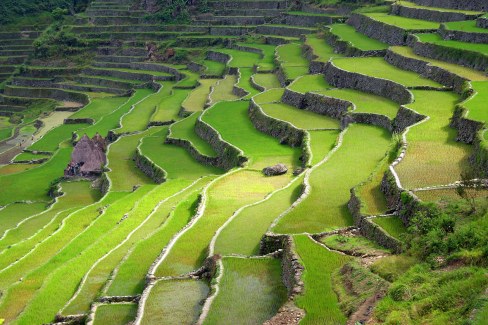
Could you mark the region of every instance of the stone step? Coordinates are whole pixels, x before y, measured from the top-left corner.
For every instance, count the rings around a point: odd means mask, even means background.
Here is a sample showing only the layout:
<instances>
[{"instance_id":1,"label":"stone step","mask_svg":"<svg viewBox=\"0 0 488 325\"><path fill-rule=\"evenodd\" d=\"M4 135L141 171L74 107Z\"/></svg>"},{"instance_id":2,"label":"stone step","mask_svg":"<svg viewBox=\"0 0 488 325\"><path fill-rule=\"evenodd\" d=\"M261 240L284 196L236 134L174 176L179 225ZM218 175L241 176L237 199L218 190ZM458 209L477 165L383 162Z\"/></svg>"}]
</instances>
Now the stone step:
<instances>
[{"instance_id":1,"label":"stone step","mask_svg":"<svg viewBox=\"0 0 488 325\"><path fill-rule=\"evenodd\" d=\"M231 1L208 1L208 7L213 8L220 10L225 9L246 9L251 11L255 9L285 9L288 4L288 1L263 0L244 0L242 1L235 0Z\"/></svg>"},{"instance_id":2,"label":"stone step","mask_svg":"<svg viewBox=\"0 0 488 325\"><path fill-rule=\"evenodd\" d=\"M249 25L259 25L267 23L265 16L202 16L200 17L196 17L194 23L200 24L213 25L238 25L242 26Z\"/></svg>"},{"instance_id":3,"label":"stone step","mask_svg":"<svg viewBox=\"0 0 488 325\"><path fill-rule=\"evenodd\" d=\"M0 64L12 65L13 64L21 64L29 57L26 55L23 55L19 56L0 56Z\"/></svg>"},{"instance_id":4,"label":"stone step","mask_svg":"<svg viewBox=\"0 0 488 325\"><path fill-rule=\"evenodd\" d=\"M10 74L14 72L16 68L16 66L10 65L2 65L4 66L0 66L0 73L6 74L4 73L10 73Z\"/></svg>"},{"instance_id":5,"label":"stone step","mask_svg":"<svg viewBox=\"0 0 488 325\"><path fill-rule=\"evenodd\" d=\"M121 56L109 55L105 55L103 56L96 56L95 58L95 62L106 62L119 63L123 63L142 62L144 61L148 58L145 56Z\"/></svg>"},{"instance_id":6,"label":"stone step","mask_svg":"<svg viewBox=\"0 0 488 325\"><path fill-rule=\"evenodd\" d=\"M96 85L98 86L123 89L127 90L131 89L136 85L142 84L142 82L125 80L116 78L91 76L81 74L83 75L76 76L74 79L77 83L82 84Z\"/></svg>"},{"instance_id":7,"label":"stone step","mask_svg":"<svg viewBox=\"0 0 488 325\"><path fill-rule=\"evenodd\" d=\"M30 49L16 50L0 49L0 56L27 56L32 53L33 53L33 49L31 47Z\"/></svg>"},{"instance_id":8,"label":"stone step","mask_svg":"<svg viewBox=\"0 0 488 325\"><path fill-rule=\"evenodd\" d=\"M125 33L121 33L115 32L113 33L85 33L80 35L85 38L92 39L129 40L154 41L160 41L174 38L178 36L185 35L190 36L195 35L202 35L205 33L191 32L183 32L185 33L177 32L161 32L139 33L131 33L129 32Z\"/></svg>"},{"instance_id":9,"label":"stone step","mask_svg":"<svg viewBox=\"0 0 488 325\"><path fill-rule=\"evenodd\" d=\"M57 83L52 86L54 86L58 88L83 92L88 92L109 93L119 95L123 95L127 94L128 90L126 89L113 88L100 86L96 85L80 84L73 82L60 82L62 83Z\"/></svg>"},{"instance_id":10,"label":"stone step","mask_svg":"<svg viewBox=\"0 0 488 325\"><path fill-rule=\"evenodd\" d=\"M12 105L8 105L0 104L0 112L11 112L9 113L21 112L27 109L27 107L25 106Z\"/></svg>"},{"instance_id":11,"label":"stone step","mask_svg":"<svg viewBox=\"0 0 488 325\"><path fill-rule=\"evenodd\" d=\"M247 9L229 9L223 8L217 9L214 12L215 15L220 16L256 16L273 17L278 16L285 12L285 10L283 9L255 9L251 10Z\"/></svg>"},{"instance_id":12,"label":"stone step","mask_svg":"<svg viewBox=\"0 0 488 325\"><path fill-rule=\"evenodd\" d=\"M8 39L6 40L1 40L0 42L0 46L3 48L7 48L11 46L32 46L34 39Z\"/></svg>"}]
</instances>

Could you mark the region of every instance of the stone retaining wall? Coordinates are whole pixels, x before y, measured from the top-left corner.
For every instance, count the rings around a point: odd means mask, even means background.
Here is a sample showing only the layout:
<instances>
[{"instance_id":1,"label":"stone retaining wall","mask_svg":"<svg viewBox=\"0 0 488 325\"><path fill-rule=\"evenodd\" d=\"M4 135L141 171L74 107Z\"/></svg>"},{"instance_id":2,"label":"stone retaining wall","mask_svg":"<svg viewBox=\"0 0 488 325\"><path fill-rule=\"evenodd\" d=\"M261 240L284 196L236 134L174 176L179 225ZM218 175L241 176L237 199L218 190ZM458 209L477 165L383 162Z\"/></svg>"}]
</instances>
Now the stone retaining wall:
<instances>
[{"instance_id":1,"label":"stone retaining wall","mask_svg":"<svg viewBox=\"0 0 488 325\"><path fill-rule=\"evenodd\" d=\"M195 126L195 133L203 139L210 144L217 153L221 160L221 164L222 168L227 170L233 168L237 166L243 166L248 160L239 149L223 140L217 130L213 128L208 124L202 120L202 115L197 120Z\"/></svg>"},{"instance_id":2,"label":"stone retaining wall","mask_svg":"<svg viewBox=\"0 0 488 325\"><path fill-rule=\"evenodd\" d=\"M236 27L224 26L211 26L209 32L210 35L225 36L239 36L248 34L255 31L256 27L250 27L240 26Z\"/></svg>"},{"instance_id":3,"label":"stone retaining wall","mask_svg":"<svg viewBox=\"0 0 488 325\"><path fill-rule=\"evenodd\" d=\"M432 65L425 61L418 59L406 57L391 50L387 50L385 60L389 63L404 70L414 71L419 74L435 81L447 87L452 87L457 93L461 93L464 89L464 85L467 80L445 69Z\"/></svg>"},{"instance_id":4,"label":"stone retaining wall","mask_svg":"<svg viewBox=\"0 0 488 325\"><path fill-rule=\"evenodd\" d=\"M285 14L284 21L285 24L289 25L309 27L315 27L320 24L323 25L329 25L339 20L331 17L323 16L317 16L309 15L311 16L303 15L299 15Z\"/></svg>"},{"instance_id":5,"label":"stone retaining wall","mask_svg":"<svg viewBox=\"0 0 488 325\"><path fill-rule=\"evenodd\" d=\"M476 26L482 28L488 28L488 17L481 17L477 19L477 21Z\"/></svg>"},{"instance_id":6,"label":"stone retaining wall","mask_svg":"<svg viewBox=\"0 0 488 325\"><path fill-rule=\"evenodd\" d=\"M286 1L247 1L243 2L234 0L235 1L228 1L223 2L219 1L208 1L209 7L219 10L228 9L251 9L249 8L256 9L286 9L287 3Z\"/></svg>"},{"instance_id":7,"label":"stone retaining wall","mask_svg":"<svg viewBox=\"0 0 488 325\"><path fill-rule=\"evenodd\" d=\"M381 79L343 70L337 67L330 61L329 61L325 67L325 71L324 72L327 82L332 85L339 88L349 88L363 91L388 98L400 104L407 104L413 102L413 95L406 87L390 80Z\"/></svg>"},{"instance_id":8,"label":"stone retaining wall","mask_svg":"<svg viewBox=\"0 0 488 325\"><path fill-rule=\"evenodd\" d=\"M439 27L438 34L445 40L454 40L463 42L484 44L488 43L488 32L486 33L470 32L458 30L451 30L447 29L445 24L441 24L440 29Z\"/></svg>"},{"instance_id":9,"label":"stone retaining wall","mask_svg":"<svg viewBox=\"0 0 488 325\"><path fill-rule=\"evenodd\" d=\"M301 279L305 268L301 265L299 256L295 251L295 249L292 237L288 235L279 235L268 233L262 237L260 244L260 255L266 255L282 249L281 257L282 271L282 280L288 291L288 296L291 301L296 295L301 294L304 289L304 285Z\"/></svg>"},{"instance_id":10,"label":"stone retaining wall","mask_svg":"<svg viewBox=\"0 0 488 325\"><path fill-rule=\"evenodd\" d=\"M225 169L229 169L229 166L223 164L219 157L213 157L207 156L201 153L195 148L191 142L185 139L172 138L168 136L165 141L165 143L176 145L182 147L187 150L194 159L201 163L205 165L213 166Z\"/></svg>"},{"instance_id":11,"label":"stone retaining wall","mask_svg":"<svg viewBox=\"0 0 488 325\"><path fill-rule=\"evenodd\" d=\"M485 55L479 52L475 52L467 50L453 48L431 43L426 43L420 42L418 38L414 35L409 35L408 40L409 46L413 48L414 52L418 55L453 63L472 68L477 70L484 71L488 70L488 56Z\"/></svg>"},{"instance_id":12,"label":"stone retaining wall","mask_svg":"<svg viewBox=\"0 0 488 325\"><path fill-rule=\"evenodd\" d=\"M11 83L12 85L26 87L37 87L44 88L55 87L53 84L53 80L37 79L26 79L22 78L14 77Z\"/></svg>"},{"instance_id":13,"label":"stone retaining wall","mask_svg":"<svg viewBox=\"0 0 488 325\"><path fill-rule=\"evenodd\" d=\"M396 117L392 122L392 127L394 132L398 133L402 133L406 128L419 122L428 117L418 113L402 105L397 113Z\"/></svg>"},{"instance_id":14,"label":"stone retaining wall","mask_svg":"<svg viewBox=\"0 0 488 325\"><path fill-rule=\"evenodd\" d=\"M68 119L64 119L63 124L94 124L95 121L91 118L66 118Z\"/></svg>"},{"instance_id":15,"label":"stone retaining wall","mask_svg":"<svg viewBox=\"0 0 488 325\"><path fill-rule=\"evenodd\" d=\"M206 58L209 60L211 60L219 62L227 65L230 60L231 60L231 56L228 54L214 51L210 50L211 51L207 51Z\"/></svg>"},{"instance_id":16,"label":"stone retaining wall","mask_svg":"<svg viewBox=\"0 0 488 325\"><path fill-rule=\"evenodd\" d=\"M439 11L441 10L431 9L415 8L403 6L400 4L393 3L391 7L391 14L394 15L417 19L430 21L441 22L459 21L476 19L478 15L467 14L459 12Z\"/></svg>"},{"instance_id":17,"label":"stone retaining wall","mask_svg":"<svg viewBox=\"0 0 488 325\"><path fill-rule=\"evenodd\" d=\"M304 28L279 26L259 25L256 29L256 33L260 34L269 35L275 35L289 37L299 37L304 34L309 34L314 32L313 30L305 29Z\"/></svg>"},{"instance_id":18,"label":"stone retaining wall","mask_svg":"<svg viewBox=\"0 0 488 325\"><path fill-rule=\"evenodd\" d=\"M293 147L298 147L302 145L305 134L303 130L297 128L288 122L270 117L262 110L260 106L255 103L252 98L249 103L248 113L251 121L256 129L262 132L280 140L280 143L289 145Z\"/></svg>"},{"instance_id":19,"label":"stone retaining wall","mask_svg":"<svg viewBox=\"0 0 488 325\"><path fill-rule=\"evenodd\" d=\"M277 46L289 43L289 41L285 39L280 37L266 36L265 39L265 43L270 45L274 45Z\"/></svg>"},{"instance_id":20,"label":"stone retaining wall","mask_svg":"<svg viewBox=\"0 0 488 325\"><path fill-rule=\"evenodd\" d=\"M401 28L378 21L366 16L358 14L353 14L347 21L347 23L355 28L359 32L367 36L391 45L405 45L407 38L407 32Z\"/></svg>"},{"instance_id":21,"label":"stone retaining wall","mask_svg":"<svg viewBox=\"0 0 488 325\"><path fill-rule=\"evenodd\" d=\"M148 158L142 154L139 147L138 147L136 151L134 156L134 160L136 165L139 169L156 183L158 184L162 183L166 180L167 176L166 172L162 168L158 166Z\"/></svg>"},{"instance_id":22,"label":"stone retaining wall","mask_svg":"<svg viewBox=\"0 0 488 325\"><path fill-rule=\"evenodd\" d=\"M342 124L343 129L350 123L356 123L367 124L377 126L385 129L392 133L393 127L392 122L389 117L380 114L368 113L354 113L354 112L350 114L350 119Z\"/></svg>"},{"instance_id":23,"label":"stone retaining wall","mask_svg":"<svg viewBox=\"0 0 488 325\"><path fill-rule=\"evenodd\" d=\"M153 80L153 76L149 74L133 72L129 72L113 70L94 69L88 68L83 71L84 74L92 76L112 77L130 80L135 80L143 82L148 82Z\"/></svg>"},{"instance_id":24,"label":"stone retaining wall","mask_svg":"<svg viewBox=\"0 0 488 325\"><path fill-rule=\"evenodd\" d=\"M58 100L63 101L69 101L78 102L86 105L89 103L89 99L87 95L82 93L72 92L60 89L50 88L17 88L6 86L5 89L5 95L10 96L18 97L37 98L49 98Z\"/></svg>"},{"instance_id":25,"label":"stone retaining wall","mask_svg":"<svg viewBox=\"0 0 488 325\"><path fill-rule=\"evenodd\" d=\"M415 3L425 6L445 8L454 9L466 10L479 11L488 11L488 3L484 0L426 0L411 0Z\"/></svg>"},{"instance_id":26,"label":"stone retaining wall","mask_svg":"<svg viewBox=\"0 0 488 325\"><path fill-rule=\"evenodd\" d=\"M300 109L304 109L321 115L325 115L340 120L346 115L352 105L350 102L340 99L313 93L302 94L285 88L285 91L281 99L282 102Z\"/></svg>"}]
</instances>

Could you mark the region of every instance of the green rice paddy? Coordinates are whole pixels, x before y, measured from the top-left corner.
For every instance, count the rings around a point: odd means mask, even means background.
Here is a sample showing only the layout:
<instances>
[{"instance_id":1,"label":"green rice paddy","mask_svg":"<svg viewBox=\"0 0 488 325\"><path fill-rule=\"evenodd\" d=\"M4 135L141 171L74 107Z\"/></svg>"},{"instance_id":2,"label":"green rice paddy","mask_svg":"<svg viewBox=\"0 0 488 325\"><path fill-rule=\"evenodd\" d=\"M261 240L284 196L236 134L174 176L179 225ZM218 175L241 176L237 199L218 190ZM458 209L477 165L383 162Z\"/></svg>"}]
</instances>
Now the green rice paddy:
<instances>
[{"instance_id":1,"label":"green rice paddy","mask_svg":"<svg viewBox=\"0 0 488 325\"><path fill-rule=\"evenodd\" d=\"M330 32L335 35L339 37L340 40L348 42L354 47L362 51L381 50L387 49L388 45L384 43L374 39L369 38L364 35L357 32L352 26L345 24L335 24L331 26Z\"/></svg>"}]
</instances>

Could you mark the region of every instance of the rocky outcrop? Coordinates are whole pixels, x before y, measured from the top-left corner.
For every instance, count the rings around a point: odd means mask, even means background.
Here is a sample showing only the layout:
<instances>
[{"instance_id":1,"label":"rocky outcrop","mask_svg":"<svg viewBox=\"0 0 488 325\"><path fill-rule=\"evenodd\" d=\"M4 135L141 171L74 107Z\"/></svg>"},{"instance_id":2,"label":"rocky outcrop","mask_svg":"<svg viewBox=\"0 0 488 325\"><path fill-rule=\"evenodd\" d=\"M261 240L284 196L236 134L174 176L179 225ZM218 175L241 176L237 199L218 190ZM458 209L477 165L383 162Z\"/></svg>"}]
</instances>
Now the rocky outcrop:
<instances>
[{"instance_id":1,"label":"rocky outcrop","mask_svg":"<svg viewBox=\"0 0 488 325\"><path fill-rule=\"evenodd\" d=\"M262 171L265 176L277 176L282 175L287 173L288 169L285 164L280 163L273 166L265 167Z\"/></svg>"},{"instance_id":2,"label":"rocky outcrop","mask_svg":"<svg viewBox=\"0 0 488 325\"><path fill-rule=\"evenodd\" d=\"M484 71L488 70L488 56L480 52L470 51L470 50L454 48L432 43L427 43L421 42L417 36L413 35L409 35L408 40L408 44L414 51L418 55L449 62L472 68L477 70Z\"/></svg>"},{"instance_id":3,"label":"rocky outcrop","mask_svg":"<svg viewBox=\"0 0 488 325\"><path fill-rule=\"evenodd\" d=\"M327 82L332 85L339 88L347 88L359 90L388 98L400 104L407 104L413 102L413 95L406 87L391 80L381 79L364 75L359 73L346 71L339 68L331 61L329 61L326 66L324 72Z\"/></svg>"},{"instance_id":4,"label":"rocky outcrop","mask_svg":"<svg viewBox=\"0 0 488 325\"><path fill-rule=\"evenodd\" d=\"M451 30L447 28L445 24L441 24L440 29L439 27L438 34L445 40L454 40L463 42L484 44L488 43L488 32L486 33L470 32L462 30Z\"/></svg>"},{"instance_id":5,"label":"rocky outcrop","mask_svg":"<svg viewBox=\"0 0 488 325\"><path fill-rule=\"evenodd\" d=\"M429 62L414 58L404 56L388 48L385 58L386 61L391 64L404 70L414 71L419 74L437 82L447 87L452 87L457 93L461 93L464 89L464 85L467 80L445 69L429 64Z\"/></svg>"},{"instance_id":6,"label":"rocky outcrop","mask_svg":"<svg viewBox=\"0 0 488 325\"><path fill-rule=\"evenodd\" d=\"M463 10L482 11L488 11L488 3L484 0L465 0L461 1L457 0L412 0L414 3L425 6L442 8L457 9Z\"/></svg>"},{"instance_id":7,"label":"rocky outcrop","mask_svg":"<svg viewBox=\"0 0 488 325\"><path fill-rule=\"evenodd\" d=\"M435 8L429 9L419 8L404 6L400 3L392 3L391 10L391 14L394 15L423 20L441 22L459 21L470 20L476 19L479 15L475 14L471 14L459 12L447 11L443 11Z\"/></svg>"}]
</instances>

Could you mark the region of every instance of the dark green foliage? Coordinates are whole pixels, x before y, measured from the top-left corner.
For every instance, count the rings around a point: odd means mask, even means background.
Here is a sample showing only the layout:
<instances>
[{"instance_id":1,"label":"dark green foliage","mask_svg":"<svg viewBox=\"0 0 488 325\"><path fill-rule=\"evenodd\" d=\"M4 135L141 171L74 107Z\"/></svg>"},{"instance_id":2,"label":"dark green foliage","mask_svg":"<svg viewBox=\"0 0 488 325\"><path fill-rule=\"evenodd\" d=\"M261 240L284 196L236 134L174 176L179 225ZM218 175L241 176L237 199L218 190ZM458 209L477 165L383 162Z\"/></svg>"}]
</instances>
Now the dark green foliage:
<instances>
[{"instance_id":1,"label":"dark green foliage","mask_svg":"<svg viewBox=\"0 0 488 325\"><path fill-rule=\"evenodd\" d=\"M187 0L159 0L160 5L161 9L155 13L151 15L145 16L149 20L154 20L158 22L167 23L185 23L189 22L190 18L190 14L188 10L188 4Z\"/></svg>"},{"instance_id":2,"label":"dark green foliage","mask_svg":"<svg viewBox=\"0 0 488 325\"><path fill-rule=\"evenodd\" d=\"M0 3L0 25L14 22L17 19L26 16L39 14L45 12L51 12L57 8L64 9L74 14L75 13L84 10L90 1L91 0L2 0ZM58 10L54 15L59 14Z\"/></svg>"},{"instance_id":3,"label":"dark green foliage","mask_svg":"<svg viewBox=\"0 0 488 325\"><path fill-rule=\"evenodd\" d=\"M465 208L451 207L443 211L434 208L417 212L411 219L407 237L407 241L413 254L433 265L435 265L444 260L460 260L468 264L481 265L486 265L488 256L488 244L485 239L488 238L488 215L484 211L480 211L476 214L472 215L470 220L466 222L467 212Z\"/></svg>"},{"instance_id":4,"label":"dark green foliage","mask_svg":"<svg viewBox=\"0 0 488 325\"><path fill-rule=\"evenodd\" d=\"M60 57L79 53L85 50L90 45L89 41L79 38L73 33L64 28L60 19L54 23L46 30L43 33L34 43L34 53L37 58ZM60 13L63 9L60 9L56 15L61 19Z\"/></svg>"},{"instance_id":5,"label":"dark green foliage","mask_svg":"<svg viewBox=\"0 0 488 325\"><path fill-rule=\"evenodd\" d=\"M464 267L453 270L433 271L426 264L420 264L413 267L391 285L387 296L376 306L375 315L381 323L394 324L468 324L472 309L479 308L483 303L482 294L488 284L488 280L485 269L470 267Z\"/></svg>"}]
</instances>

